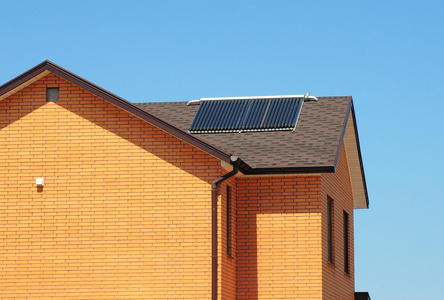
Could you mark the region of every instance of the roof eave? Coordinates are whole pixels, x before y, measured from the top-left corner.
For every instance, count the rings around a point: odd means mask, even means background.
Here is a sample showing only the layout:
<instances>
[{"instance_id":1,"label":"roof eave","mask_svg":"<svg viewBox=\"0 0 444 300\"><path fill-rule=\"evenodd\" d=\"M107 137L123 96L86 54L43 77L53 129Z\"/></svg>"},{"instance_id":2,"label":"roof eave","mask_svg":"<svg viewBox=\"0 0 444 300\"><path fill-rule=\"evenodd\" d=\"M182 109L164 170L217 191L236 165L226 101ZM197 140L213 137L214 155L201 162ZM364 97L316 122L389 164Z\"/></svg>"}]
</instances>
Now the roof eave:
<instances>
[{"instance_id":1,"label":"roof eave","mask_svg":"<svg viewBox=\"0 0 444 300\"><path fill-rule=\"evenodd\" d=\"M337 144L334 167L336 171L336 169L338 164L341 151L341 150L343 143L350 114L352 107L352 99L350 96L349 101L346 116L343 121L342 125L342 129L341 134L338 145Z\"/></svg>"},{"instance_id":2,"label":"roof eave","mask_svg":"<svg viewBox=\"0 0 444 300\"><path fill-rule=\"evenodd\" d=\"M246 175L275 175L294 174L298 174L331 173L335 172L335 166L314 166L312 167L300 167L266 168L251 168L246 170L242 170L242 173Z\"/></svg>"},{"instance_id":3,"label":"roof eave","mask_svg":"<svg viewBox=\"0 0 444 300\"><path fill-rule=\"evenodd\" d=\"M141 109L135 106L131 103L120 97L88 81L65 69L47 60L4 84L0 88L0 101L49 73L48 72L52 73L68 81L93 94L128 112L145 121L186 142L225 162L230 162L230 154L207 143L200 139Z\"/></svg>"},{"instance_id":4,"label":"roof eave","mask_svg":"<svg viewBox=\"0 0 444 300\"><path fill-rule=\"evenodd\" d=\"M353 101L351 101L351 112L353 123L355 136L356 140L360 166L363 185L366 203L367 208L369 208L369 199L368 192L365 175L361 150L358 132L357 125L356 117L355 116L355 112L354 108Z\"/></svg>"},{"instance_id":5,"label":"roof eave","mask_svg":"<svg viewBox=\"0 0 444 300\"><path fill-rule=\"evenodd\" d=\"M358 133L353 101L352 97L350 97L346 115L343 122L341 135L339 141L336 152L334 167L335 171L338 164L342 146L343 146L349 122L351 115L353 123L352 126L354 130L354 137L356 145L356 149L358 157L362 183L363 188L363 192L365 200L365 205L359 204L359 200L357 200L358 196L354 193L354 208L369 208L369 201L366 182L361 152ZM353 176L350 175L350 180L353 181ZM347 157L348 161L351 157ZM349 166L349 172L351 167Z\"/></svg>"}]
</instances>

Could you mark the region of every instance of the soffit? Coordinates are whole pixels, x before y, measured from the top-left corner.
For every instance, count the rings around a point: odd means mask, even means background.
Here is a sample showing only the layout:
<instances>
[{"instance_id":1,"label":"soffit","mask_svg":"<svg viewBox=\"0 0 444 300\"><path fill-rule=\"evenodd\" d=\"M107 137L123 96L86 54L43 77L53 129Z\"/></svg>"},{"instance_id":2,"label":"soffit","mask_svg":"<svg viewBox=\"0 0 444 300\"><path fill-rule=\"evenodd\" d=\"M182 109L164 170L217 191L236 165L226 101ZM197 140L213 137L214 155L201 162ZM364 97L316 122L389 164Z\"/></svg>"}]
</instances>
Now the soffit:
<instances>
[{"instance_id":1,"label":"soffit","mask_svg":"<svg viewBox=\"0 0 444 300\"><path fill-rule=\"evenodd\" d=\"M355 209L363 209L368 208L369 204L364 172L363 167L359 144L358 133L357 134L356 122L354 114L354 110L352 108L351 115L348 120L345 132L344 141L344 145L347 159L351 185L353 196Z\"/></svg>"}]
</instances>

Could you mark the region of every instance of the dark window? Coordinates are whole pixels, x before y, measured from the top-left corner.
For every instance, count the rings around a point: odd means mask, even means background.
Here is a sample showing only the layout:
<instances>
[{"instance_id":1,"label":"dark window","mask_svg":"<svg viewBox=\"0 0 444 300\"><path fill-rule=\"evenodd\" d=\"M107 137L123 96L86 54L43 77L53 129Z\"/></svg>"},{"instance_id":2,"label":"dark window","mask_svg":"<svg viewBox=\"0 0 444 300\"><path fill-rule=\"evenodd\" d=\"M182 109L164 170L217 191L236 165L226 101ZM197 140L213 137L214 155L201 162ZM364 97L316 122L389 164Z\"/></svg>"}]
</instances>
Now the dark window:
<instances>
[{"instance_id":1,"label":"dark window","mask_svg":"<svg viewBox=\"0 0 444 300\"><path fill-rule=\"evenodd\" d=\"M57 87L53 87L55 88L47 88L47 102L55 102L59 101L59 88Z\"/></svg>"},{"instance_id":2,"label":"dark window","mask_svg":"<svg viewBox=\"0 0 444 300\"><path fill-rule=\"evenodd\" d=\"M343 214L344 236L344 272L348 274L349 274L349 216L344 210Z\"/></svg>"},{"instance_id":3,"label":"dark window","mask_svg":"<svg viewBox=\"0 0 444 300\"><path fill-rule=\"evenodd\" d=\"M333 200L329 198L327 200L327 219L328 225L327 223L328 237L328 261L332 263L333 263L333 219L332 221L333 215Z\"/></svg>"},{"instance_id":4,"label":"dark window","mask_svg":"<svg viewBox=\"0 0 444 300\"><path fill-rule=\"evenodd\" d=\"M231 198L231 190L229 186L227 186L226 194L227 199L227 203L226 208L227 208L226 213L227 223L226 230L227 248L227 256L231 256L232 255L231 250Z\"/></svg>"}]
</instances>

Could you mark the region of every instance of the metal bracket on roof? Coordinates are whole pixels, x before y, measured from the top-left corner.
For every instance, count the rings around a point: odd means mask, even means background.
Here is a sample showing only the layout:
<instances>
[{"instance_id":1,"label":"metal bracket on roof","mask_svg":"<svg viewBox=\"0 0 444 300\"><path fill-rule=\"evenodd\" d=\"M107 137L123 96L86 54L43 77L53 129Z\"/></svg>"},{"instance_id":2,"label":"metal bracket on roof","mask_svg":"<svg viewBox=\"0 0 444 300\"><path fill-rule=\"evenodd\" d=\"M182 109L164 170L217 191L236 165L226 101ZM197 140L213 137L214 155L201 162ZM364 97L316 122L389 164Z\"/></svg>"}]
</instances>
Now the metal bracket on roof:
<instances>
[{"instance_id":1,"label":"metal bracket on roof","mask_svg":"<svg viewBox=\"0 0 444 300\"><path fill-rule=\"evenodd\" d=\"M306 91L308 92L304 95L304 100L306 101L315 100L313 101L318 101L318 99L316 97L312 96L310 96L310 92Z\"/></svg>"},{"instance_id":2,"label":"metal bracket on roof","mask_svg":"<svg viewBox=\"0 0 444 300\"><path fill-rule=\"evenodd\" d=\"M201 99L200 101L200 99L196 100L191 100L187 102L187 106L195 104L200 104Z\"/></svg>"}]
</instances>

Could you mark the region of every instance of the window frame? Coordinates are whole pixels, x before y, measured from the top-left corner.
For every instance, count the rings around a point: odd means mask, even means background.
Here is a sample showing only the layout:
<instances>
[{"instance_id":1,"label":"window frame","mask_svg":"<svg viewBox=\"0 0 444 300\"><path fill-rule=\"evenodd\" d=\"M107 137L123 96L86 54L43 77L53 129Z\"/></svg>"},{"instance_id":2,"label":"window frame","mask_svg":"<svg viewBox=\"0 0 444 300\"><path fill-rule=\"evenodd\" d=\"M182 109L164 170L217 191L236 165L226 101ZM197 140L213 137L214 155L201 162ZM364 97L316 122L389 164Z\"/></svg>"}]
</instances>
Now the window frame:
<instances>
[{"instance_id":1,"label":"window frame","mask_svg":"<svg viewBox=\"0 0 444 300\"><path fill-rule=\"evenodd\" d=\"M226 245L227 249L226 250L226 254L228 257L232 257L232 253L231 234L231 207L231 187L227 185L226 190Z\"/></svg>"},{"instance_id":2,"label":"window frame","mask_svg":"<svg viewBox=\"0 0 444 300\"><path fill-rule=\"evenodd\" d=\"M349 238L349 215L344 209L343 214L343 224L344 252L344 271L346 274L350 275L349 264Z\"/></svg>"},{"instance_id":3,"label":"window frame","mask_svg":"<svg viewBox=\"0 0 444 300\"><path fill-rule=\"evenodd\" d=\"M334 217L334 202L332 198L328 197L327 198L327 248L328 253L327 260L332 264L334 264L334 243L333 239L334 221L333 223Z\"/></svg>"}]
</instances>

